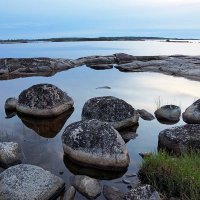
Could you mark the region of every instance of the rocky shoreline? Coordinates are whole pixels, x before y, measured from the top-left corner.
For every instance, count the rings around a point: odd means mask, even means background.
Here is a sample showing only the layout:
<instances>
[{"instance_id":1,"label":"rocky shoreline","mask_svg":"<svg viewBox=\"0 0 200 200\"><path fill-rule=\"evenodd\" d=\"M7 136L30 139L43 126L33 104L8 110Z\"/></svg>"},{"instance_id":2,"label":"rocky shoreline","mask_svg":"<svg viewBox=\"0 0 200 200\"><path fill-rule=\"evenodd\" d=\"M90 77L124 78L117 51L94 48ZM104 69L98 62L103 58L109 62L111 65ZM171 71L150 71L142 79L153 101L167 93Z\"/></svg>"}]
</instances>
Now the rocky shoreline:
<instances>
[{"instance_id":1,"label":"rocky shoreline","mask_svg":"<svg viewBox=\"0 0 200 200\"><path fill-rule=\"evenodd\" d=\"M83 57L76 59L64 59L60 58L56 59L48 58L4 58L0 59L0 80L16 79L20 77L43 76L52 76L59 72L71 69L76 67L85 66L98 70L111 69L114 67L122 72L155 72L174 76L183 77L190 79L200 81L200 56L186 56L182 55L164 56L135 56L122 53L118 53L113 55L105 56L91 56Z\"/></svg>"}]
</instances>

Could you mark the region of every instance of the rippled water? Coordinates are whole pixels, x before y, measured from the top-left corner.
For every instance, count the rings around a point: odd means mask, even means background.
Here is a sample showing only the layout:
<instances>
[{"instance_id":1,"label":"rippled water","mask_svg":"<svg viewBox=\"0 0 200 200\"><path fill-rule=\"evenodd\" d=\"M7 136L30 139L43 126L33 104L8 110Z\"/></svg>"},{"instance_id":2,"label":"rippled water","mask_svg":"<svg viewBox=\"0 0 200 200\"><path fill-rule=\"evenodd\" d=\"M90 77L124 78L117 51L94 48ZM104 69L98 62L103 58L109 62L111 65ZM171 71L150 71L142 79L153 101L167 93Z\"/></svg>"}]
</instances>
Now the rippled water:
<instances>
[{"instance_id":1,"label":"rippled water","mask_svg":"<svg viewBox=\"0 0 200 200\"><path fill-rule=\"evenodd\" d=\"M63 151L61 141L61 136L65 127L71 123L80 120L82 108L85 102L90 98L98 96L111 95L123 99L132 105L135 109L145 109L152 113L154 112L159 104L175 104L180 106L182 111L195 100L199 98L200 83L182 78L173 77L155 73L122 73L115 69L102 71L97 71L84 66L59 73L51 77L40 77L22 78L14 80L0 81L0 124L1 138L17 141L21 144L25 155L24 163L28 163L40 166L63 178L68 186L69 184L69 177L73 174L88 174L103 179L103 183L114 185L127 192L127 185L118 182L122 180L123 174L109 173L101 173L78 166L63 158ZM136 55L161 55L177 54L198 55L200 48L199 42L191 43L167 43L161 42L149 41L147 42L98 42L66 43L45 43L23 44L0 45L1 57L56 57L75 58L88 55L106 55L118 52L124 52ZM9 119L5 119L4 102L9 97L17 97L21 91L37 83L52 83L68 93L75 100L75 109L72 114L62 115L58 120L50 121L33 120L16 116ZM137 137L126 144L128 148L131 161L127 173L133 173L137 172L141 159L138 154L139 152L152 151L156 151L158 135L161 130L174 126L184 124L182 120L175 125L170 125L160 124L157 120L147 121L140 119L137 131ZM112 89L95 89L102 86L108 86ZM84 199L78 193L75 199ZM97 199L103 199L102 196Z\"/></svg>"}]
</instances>

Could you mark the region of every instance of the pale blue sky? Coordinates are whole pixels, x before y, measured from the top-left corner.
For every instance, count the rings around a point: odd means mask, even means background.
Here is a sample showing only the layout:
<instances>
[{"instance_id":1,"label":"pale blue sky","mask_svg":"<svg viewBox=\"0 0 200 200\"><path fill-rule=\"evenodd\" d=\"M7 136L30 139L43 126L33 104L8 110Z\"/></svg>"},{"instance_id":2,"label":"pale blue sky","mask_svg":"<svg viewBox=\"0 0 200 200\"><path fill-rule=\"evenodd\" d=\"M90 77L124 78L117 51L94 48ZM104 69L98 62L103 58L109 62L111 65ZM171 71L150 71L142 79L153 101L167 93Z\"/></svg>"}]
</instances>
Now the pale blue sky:
<instances>
[{"instance_id":1,"label":"pale blue sky","mask_svg":"<svg viewBox=\"0 0 200 200\"><path fill-rule=\"evenodd\" d=\"M200 17L200 0L31 0L0 0L0 39L29 38L67 37L75 37L82 36L86 37L107 36L154 36L200 38L200 25L199 21Z\"/></svg>"}]
</instances>

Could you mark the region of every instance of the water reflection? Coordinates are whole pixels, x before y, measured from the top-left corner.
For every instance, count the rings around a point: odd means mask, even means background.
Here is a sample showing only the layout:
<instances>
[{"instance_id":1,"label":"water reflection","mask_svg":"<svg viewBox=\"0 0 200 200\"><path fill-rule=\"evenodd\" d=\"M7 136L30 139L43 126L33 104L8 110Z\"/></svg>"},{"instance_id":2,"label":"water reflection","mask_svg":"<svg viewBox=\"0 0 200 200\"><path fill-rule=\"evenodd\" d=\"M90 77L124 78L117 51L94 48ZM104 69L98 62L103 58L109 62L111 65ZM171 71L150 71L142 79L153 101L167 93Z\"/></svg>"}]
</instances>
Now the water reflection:
<instances>
[{"instance_id":1,"label":"water reflection","mask_svg":"<svg viewBox=\"0 0 200 200\"><path fill-rule=\"evenodd\" d=\"M163 120L156 118L159 123L168 125L172 125L177 124L180 120L180 119L176 121L171 121Z\"/></svg>"}]
</instances>

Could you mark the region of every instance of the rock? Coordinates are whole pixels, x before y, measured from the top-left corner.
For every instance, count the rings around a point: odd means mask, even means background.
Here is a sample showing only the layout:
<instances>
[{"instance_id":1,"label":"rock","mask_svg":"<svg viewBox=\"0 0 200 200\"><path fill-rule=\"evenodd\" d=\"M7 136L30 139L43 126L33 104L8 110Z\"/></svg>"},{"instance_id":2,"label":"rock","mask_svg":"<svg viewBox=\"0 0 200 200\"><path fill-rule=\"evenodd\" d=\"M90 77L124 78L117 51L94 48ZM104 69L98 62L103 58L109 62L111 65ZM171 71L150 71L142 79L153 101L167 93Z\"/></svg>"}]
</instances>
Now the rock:
<instances>
[{"instance_id":1,"label":"rock","mask_svg":"<svg viewBox=\"0 0 200 200\"><path fill-rule=\"evenodd\" d=\"M0 168L0 173L2 173L5 169L1 167Z\"/></svg>"},{"instance_id":2,"label":"rock","mask_svg":"<svg viewBox=\"0 0 200 200\"><path fill-rule=\"evenodd\" d=\"M2 168L7 168L13 165L14 165L18 164L22 162L23 156L21 149L18 143L12 142L0 142L0 166L4 167Z\"/></svg>"},{"instance_id":3,"label":"rock","mask_svg":"<svg viewBox=\"0 0 200 200\"><path fill-rule=\"evenodd\" d=\"M163 106L157 109L154 114L155 114L156 118L160 121L176 123L180 120L181 111L180 107L179 107L175 105L166 105L164 106Z\"/></svg>"},{"instance_id":4,"label":"rock","mask_svg":"<svg viewBox=\"0 0 200 200\"><path fill-rule=\"evenodd\" d=\"M17 111L23 114L25 114L38 117L51 117L56 116L72 108L74 103L71 97L70 98L67 94L57 87L51 84L37 84L25 90L19 95L19 99L16 107Z\"/></svg>"},{"instance_id":5,"label":"rock","mask_svg":"<svg viewBox=\"0 0 200 200\"><path fill-rule=\"evenodd\" d=\"M200 125L196 124L192 124L188 125L185 125L172 128L163 130L159 133L158 142L158 147L164 149L166 149L175 153L184 153L190 151L191 149L194 150L199 150L200 148Z\"/></svg>"},{"instance_id":6,"label":"rock","mask_svg":"<svg viewBox=\"0 0 200 200\"><path fill-rule=\"evenodd\" d=\"M125 198L125 194L122 192L117 188L112 186L104 185L103 189L103 193L104 197L108 200L124 200Z\"/></svg>"},{"instance_id":7,"label":"rock","mask_svg":"<svg viewBox=\"0 0 200 200\"><path fill-rule=\"evenodd\" d=\"M133 140L138 136L137 131L137 130L139 126L138 122L137 124L131 127L126 128L119 130L119 132L121 136L125 142L126 143L131 140Z\"/></svg>"},{"instance_id":8,"label":"rock","mask_svg":"<svg viewBox=\"0 0 200 200\"><path fill-rule=\"evenodd\" d=\"M16 110L17 101L18 101L16 98L12 97L10 98L8 98L5 103L5 110L10 110L8 111L12 110Z\"/></svg>"},{"instance_id":9,"label":"rock","mask_svg":"<svg viewBox=\"0 0 200 200\"><path fill-rule=\"evenodd\" d=\"M102 187L99 181L95 179L91 178L87 176L81 175L77 175L73 177L72 177L71 181L72 185L76 188L76 190L89 199L94 199L98 197L101 193Z\"/></svg>"},{"instance_id":10,"label":"rock","mask_svg":"<svg viewBox=\"0 0 200 200\"><path fill-rule=\"evenodd\" d=\"M200 99L198 99L198 100L194 102L191 106L188 107L182 115L184 121L189 124L200 124Z\"/></svg>"},{"instance_id":11,"label":"rock","mask_svg":"<svg viewBox=\"0 0 200 200\"><path fill-rule=\"evenodd\" d=\"M103 122L107 122L111 125L116 129L121 129L127 127L133 126L133 125L137 124L139 117L138 113L135 110L131 105L127 103L123 100L115 97L109 96L106 96L102 97L97 97L90 99L84 104L82 112L82 120L86 120L95 119L99 120Z\"/></svg>"},{"instance_id":12,"label":"rock","mask_svg":"<svg viewBox=\"0 0 200 200\"><path fill-rule=\"evenodd\" d=\"M116 53L118 54L114 54L116 58L117 63L129 63L134 60L137 59L133 56L128 54L122 53Z\"/></svg>"},{"instance_id":13,"label":"rock","mask_svg":"<svg viewBox=\"0 0 200 200\"><path fill-rule=\"evenodd\" d=\"M62 136L62 140L63 146L64 151L67 156L74 161L83 165L89 166L106 170L110 170L110 169L114 170L119 171L127 169L129 162L129 158L128 154L127 149L123 140L119 133L111 126L107 123L96 120L90 120L88 121L81 121L73 123L66 128Z\"/></svg>"},{"instance_id":14,"label":"rock","mask_svg":"<svg viewBox=\"0 0 200 200\"><path fill-rule=\"evenodd\" d=\"M113 68L113 64L89 64L91 65L86 65L87 67L97 70L101 70L112 69Z\"/></svg>"},{"instance_id":15,"label":"rock","mask_svg":"<svg viewBox=\"0 0 200 200\"><path fill-rule=\"evenodd\" d=\"M62 199L63 200L74 200L74 199L76 192L75 188L72 186L71 185L65 193Z\"/></svg>"},{"instance_id":16,"label":"rock","mask_svg":"<svg viewBox=\"0 0 200 200\"><path fill-rule=\"evenodd\" d=\"M132 189L126 194L125 199L128 200L161 200L161 199L158 192L151 186L149 185L143 185L145 186L140 186L134 189Z\"/></svg>"},{"instance_id":17,"label":"rock","mask_svg":"<svg viewBox=\"0 0 200 200\"><path fill-rule=\"evenodd\" d=\"M142 119L150 121L154 119L156 118L152 115L152 114L147 111L143 109L139 110L139 108L137 111Z\"/></svg>"},{"instance_id":18,"label":"rock","mask_svg":"<svg viewBox=\"0 0 200 200\"><path fill-rule=\"evenodd\" d=\"M41 168L36 166L24 164L19 164L21 165L14 166L9 168L0 174L0 194L1 200L6 200L10 199L15 200L31 200L35 199L40 200L54 199L61 193L64 188L64 181L60 178Z\"/></svg>"}]
</instances>

